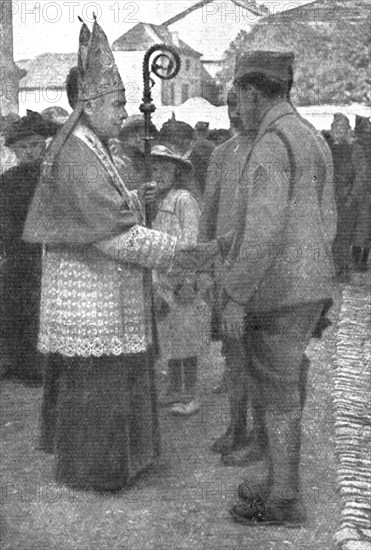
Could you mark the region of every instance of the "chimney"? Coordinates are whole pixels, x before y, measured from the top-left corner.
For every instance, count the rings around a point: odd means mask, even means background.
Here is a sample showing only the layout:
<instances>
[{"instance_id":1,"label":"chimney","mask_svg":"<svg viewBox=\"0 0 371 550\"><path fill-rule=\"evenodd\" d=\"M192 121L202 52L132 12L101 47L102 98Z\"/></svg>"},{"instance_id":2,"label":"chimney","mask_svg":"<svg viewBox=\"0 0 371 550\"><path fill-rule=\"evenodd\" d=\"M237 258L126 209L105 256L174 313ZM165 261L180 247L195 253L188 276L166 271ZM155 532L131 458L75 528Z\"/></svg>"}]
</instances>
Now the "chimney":
<instances>
[{"instance_id":1,"label":"chimney","mask_svg":"<svg viewBox=\"0 0 371 550\"><path fill-rule=\"evenodd\" d=\"M172 42L174 46L179 47L179 32L175 31L171 31Z\"/></svg>"}]
</instances>

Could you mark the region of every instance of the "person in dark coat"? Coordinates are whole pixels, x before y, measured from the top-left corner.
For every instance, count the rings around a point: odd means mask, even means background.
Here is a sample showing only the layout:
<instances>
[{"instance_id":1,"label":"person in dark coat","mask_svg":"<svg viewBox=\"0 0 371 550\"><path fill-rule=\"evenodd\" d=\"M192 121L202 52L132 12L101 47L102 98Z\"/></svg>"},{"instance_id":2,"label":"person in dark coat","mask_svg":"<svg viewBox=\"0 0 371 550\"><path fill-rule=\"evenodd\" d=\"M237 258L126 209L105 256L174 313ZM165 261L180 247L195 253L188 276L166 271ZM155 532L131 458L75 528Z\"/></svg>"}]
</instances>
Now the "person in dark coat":
<instances>
[{"instance_id":1,"label":"person in dark coat","mask_svg":"<svg viewBox=\"0 0 371 550\"><path fill-rule=\"evenodd\" d=\"M16 153L20 164L7 171L1 176L0 191L1 242L3 259L1 279L2 288L1 307L1 335L5 376L22 380L31 383L42 382L42 367L37 345L40 298L41 270L41 245L22 242L21 238L27 214L40 174L40 167L46 148L45 140L56 133L58 126L52 122L44 120L38 113L28 111L26 116L11 125L6 136L6 145Z\"/></svg>"},{"instance_id":2,"label":"person in dark coat","mask_svg":"<svg viewBox=\"0 0 371 550\"><path fill-rule=\"evenodd\" d=\"M331 149L334 166L334 186L337 209L337 229L336 236L332 249L336 272L336 277L339 282L346 283L350 280L351 260L351 247L357 221L358 204L363 197L366 181L366 161L361 145L354 139L348 118L341 113L335 113L331 128L330 134L324 134Z\"/></svg>"},{"instance_id":3,"label":"person in dark coat","mask_svg":"<svg viewBox=\"0 0 371 550\"><path fill-rule=\"evenodd\" d=\"M358 202L358 206L356 227L353 242L353 257L356 271L367 271L367 265L371 241L371 122L369 118L363 117L356 115L355 126L355 136L359 144L362 148L365 156L366 166L366 183L362 197Z\"/></svg>"},{"instance_id":4,"label":"person in dark coat","mask_svg":"<svg viewBox=\"0 0 371 550\"><path fill-rule=\"evenodd\" d=\"M208 138L209 134L209 122L198 121L195 127L194 136L194 142L189 155L189 159L194 167L194 176L200 192L202 196L205 191L207 174L207 170L210 158L215 148L215 144Z\"/></svg>"}]
</instances>

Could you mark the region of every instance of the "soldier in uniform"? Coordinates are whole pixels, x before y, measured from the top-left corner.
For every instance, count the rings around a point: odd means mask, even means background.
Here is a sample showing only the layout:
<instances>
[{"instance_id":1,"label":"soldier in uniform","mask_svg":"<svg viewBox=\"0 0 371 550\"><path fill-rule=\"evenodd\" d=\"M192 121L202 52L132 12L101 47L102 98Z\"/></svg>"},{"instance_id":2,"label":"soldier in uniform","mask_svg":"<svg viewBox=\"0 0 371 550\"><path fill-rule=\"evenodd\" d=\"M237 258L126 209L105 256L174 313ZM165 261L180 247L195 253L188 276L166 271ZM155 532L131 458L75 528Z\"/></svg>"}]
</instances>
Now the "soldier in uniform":
<instances>
[{"instance_id":1,"label":"soldier in uniform","mask_svg":"<svg viewBox=\"0 0 371 550\"><path fill-rule=\"evenodd\" d=\"M95 20L92 32L84 25L81 30L78 75L79 94L72 114L48 149L42 173L26 222L23 235L24 241L43 244L40 324L38 348L47 358L42 409L41 449L56 455L56 480L73 487L105 491L118 490L125 486L141 471L151 465L159 454L159 436L153 366L156 342L150 290L145 282L145 268L170 269L178 239L143 227L143 201L148 197L144 192L128 191L114 163L108 147L108 140L119 135L122 122L126 117L124 87L104 32Z\"/></svg>"},{"instance_id":2,"label":"soldier in uniform","mask_svg":"<svg viewBox=\"0 0 371 550\"><path fill-rule=\"evenodd\" d=\"M245 525L299 525L305 521L306 514L301 498L299 469L300 461L301 418L306 396L306 380L309 361L304 352L331 298L334 269L331 251L336 232L336 208L333 185L333 168L329 148L317 131L299 116L288 99L288 90L292 81L292 65L295 55L290 52L255 51L240 55L236 60L235 79L239 114L245 129L257 134L254 143L243 160L243 167L234 203L234 221L232 245L226 250L227 236L217 239L225 261L221 284L222 306L222 326L225 337L244 340L245 372L251 394L255 396L255 432L266 458L266 478L257 492L252 490L257 473L254 464L246 473L246 481L239 486L240 502L230 510L234 520ZM200 246L198 261L193 251L194 266L203 263Z\"/></svg>"}]
</instances>

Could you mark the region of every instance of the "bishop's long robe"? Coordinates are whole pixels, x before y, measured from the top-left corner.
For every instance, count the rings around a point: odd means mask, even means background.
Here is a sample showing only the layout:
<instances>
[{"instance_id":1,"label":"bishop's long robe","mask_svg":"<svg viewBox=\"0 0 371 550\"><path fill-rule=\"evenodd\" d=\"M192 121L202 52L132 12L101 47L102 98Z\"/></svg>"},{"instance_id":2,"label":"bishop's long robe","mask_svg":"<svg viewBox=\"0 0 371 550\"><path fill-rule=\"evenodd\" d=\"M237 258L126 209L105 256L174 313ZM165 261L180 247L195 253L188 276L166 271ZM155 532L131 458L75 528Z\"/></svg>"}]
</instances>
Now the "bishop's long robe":
<instances>
[{"instance_id":1,"label":"bishop's long robe","mask_svg":"<svg viewBox=\"0 0 371 550\"><path fill-rule=\"evenodd\" d=\"M57 480L70 485L101 490L120 489L142 469L150 465L159 452L159 440L153 372L151 298L144 284L145 268L170 269L177 238L142 227L143 213L135 192L128 191L107 149L89 128L79 123L67 139L52 166L45 166L26 221L23 237L26 241L42 243L43 247L40 317L39 350L48 355L49 365L46 370L42 411L41 449L56 454Z\"/></svg>"}]
</instances>

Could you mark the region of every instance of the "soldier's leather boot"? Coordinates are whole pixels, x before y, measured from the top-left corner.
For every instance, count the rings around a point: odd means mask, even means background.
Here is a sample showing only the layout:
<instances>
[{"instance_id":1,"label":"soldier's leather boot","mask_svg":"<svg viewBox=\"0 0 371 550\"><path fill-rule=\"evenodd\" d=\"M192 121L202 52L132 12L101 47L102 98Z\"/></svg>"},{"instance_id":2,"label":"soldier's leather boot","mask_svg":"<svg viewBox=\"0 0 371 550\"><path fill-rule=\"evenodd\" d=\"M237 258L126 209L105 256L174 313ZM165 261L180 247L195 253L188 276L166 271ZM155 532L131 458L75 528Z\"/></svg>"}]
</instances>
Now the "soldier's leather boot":
<instances>
[{"instance_id":1,"label":"soldier's leather boot","mask_svg":"<svg viewBox=\"0 0 371 550\"><path fill-rule=\"evenodd\" d=\"M242 502L235 505L231 508L230 512L234 520L238 523L250 526L271 526L300 527L306 522L306 512L304 506L300 500L288 501L281 501L266 503L259 499L255 499L248 501Z\"/></svg>"},{"instance_id":2,"label":"soldier's leather boot","mask_svg":"<svg viewBox=\"0 0 371 550\"><path fill-rule=\"evenodd\" d=\"M299 473L301 438L301 406L299 404L281 413L271 407L267 424L270 458L270 471L271 483L269 495L265 503L265 510L267 521L276 519L280 523L300 523L304 521L306 516L304 507L301 501L300 477Z\"/></svg>"},{"instance_id":3,"label":"soldier's leather boot","mask_svg":"<svg viewBox=\"0 0 371 550\"><path fill-rule=\"evenodd\" d=\"M289 527L296 527L302 525L306 520L306 511L301 499L300 490L299 465L300 457L300 411L298 406L297 410L289 411L291 418L276 414L271 415L267 427L269 436L270 464L268 477L259 484L246 481L238 487L238 494L242 502L233 506L230 512L236 522L246 525L283 525Z\"/></svg>"}]
</instances>

